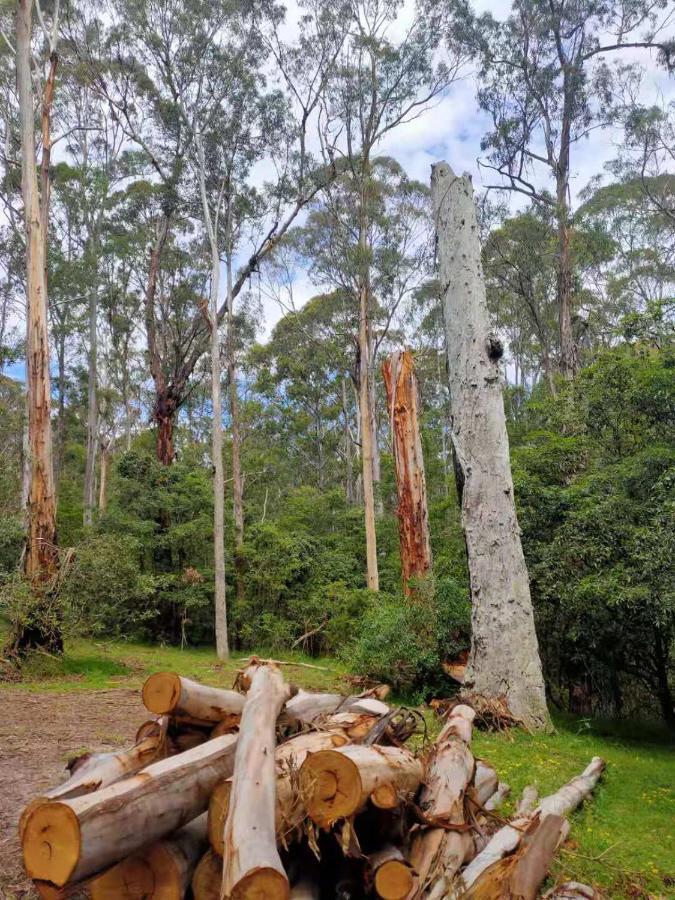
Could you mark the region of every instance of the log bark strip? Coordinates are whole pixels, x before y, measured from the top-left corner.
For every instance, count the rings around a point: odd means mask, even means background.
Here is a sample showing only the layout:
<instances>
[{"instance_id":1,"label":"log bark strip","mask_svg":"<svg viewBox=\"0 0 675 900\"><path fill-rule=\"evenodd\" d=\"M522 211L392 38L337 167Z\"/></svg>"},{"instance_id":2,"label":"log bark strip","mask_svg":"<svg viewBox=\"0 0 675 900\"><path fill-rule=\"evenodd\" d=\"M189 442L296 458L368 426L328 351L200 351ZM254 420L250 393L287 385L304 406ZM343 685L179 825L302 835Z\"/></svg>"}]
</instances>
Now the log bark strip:
<instances>
[{"instance_id":1,"label":"log bark strip","mask_svg":"<svg viewBox=\"0 0 675 900\"><path fill-rule=\"evenodd\" d=\"M291 691L278 668L272 665L259 665L253 671L241 721L228 813L224 830L223 874L220 900L254 897L287 899L289 895L289 882L277 850L275 821L276 809L276 784L275 751L277 718Z\"/></svg>"},{"instance_id":2,"label":"log bark strip","mask_svg":"<svg viewBox=\"0 0 675 900\"><path fill-rule=\"evenodd\" d=\"M445 824L461 825L465 822L464 805L464 795L474 775L475 763L469 748L475 711L466 705L457 705L452 711L434 746L433 753L425 772L424 785L419 798L419 805L429 821L440 820ZM422 896L431 885L449 883L464 861L473 846L471 834L445 830L441 827L430 827L415 834L412 840L409 859L418 876L415 897Z\"/></svg>"},{"instance_id":3,"label":"log bark strip","mask_svg":"<svg viewBox=\"0 0 675 900\"><path fill-rule=\"evenodd\" d=\"M397 509L403 588L407 596L413 592L410 583L412 578L425 576L431 567L431 546L424 464L418 417L418 389L412 355L408 350L401 352L397 351L384 361L382 369L388 404L396 478L398 502Z\"/></svg>"},{"instance_id":4,"label":"log bark strip","mask_svg":"<svg viewBox=\"0 0 675 900\"><path fill-rule=\"evenodd\" d=\"M232 774L237 737L228 735L210 741L194 749L149 766L134 776L88 795L73 799L46 803L37 807L28 818L22 839L25 869L31 878L50 881L59 886L86 878L121 860L146 844L164 837L192 820L206 810L211 793L216 784Z\"/></svg>"},{"instance_id":5,"label":"log bark strip","mask_svg":"<svg viewBox=\"0 0 675 900\"><path fill-rule=\"evenodd\" d=\"M234 716L241 716L246 697L236 691L207 686L170 672L160 672L149 677L143 686L142 693L143 702L147 709L156 714L188 719L194 722L216 723Z\"/></svg>"},{"instance_id":6,"label":"log bark strip","mask_svg":"<svg viewBox=\"0 0 675 900\"><path fill-rule=\"evenodd\" d=\"M546 702L527 572L516 514L499 365L502 345L490 331L473 190L470 176L457 177L445 162L432 167L431 189L437 234L440 281L447 342L452 421L451 434L455 458L462 519L467 548L472 606L472 645L464 683L466 690L494 699L505 699L512 714L531 729L551 728Z\"/></svg>"},{"instance_id":7,"label":"log bark strip","mask_svg":"<svg viewBox=\"0 0 675 900\"><path fill-rule=\"evenodd\" d=\"M310 818L322 827L329 827L339 819L350 816L361 810L369 799L376 806L383 809L394 809L403 797L415 792L422 778L422 765L408 750L391 747L351 745L337 749L322 751L309 755L300 769L300 787Z\"/></svg>"}]
</instances>

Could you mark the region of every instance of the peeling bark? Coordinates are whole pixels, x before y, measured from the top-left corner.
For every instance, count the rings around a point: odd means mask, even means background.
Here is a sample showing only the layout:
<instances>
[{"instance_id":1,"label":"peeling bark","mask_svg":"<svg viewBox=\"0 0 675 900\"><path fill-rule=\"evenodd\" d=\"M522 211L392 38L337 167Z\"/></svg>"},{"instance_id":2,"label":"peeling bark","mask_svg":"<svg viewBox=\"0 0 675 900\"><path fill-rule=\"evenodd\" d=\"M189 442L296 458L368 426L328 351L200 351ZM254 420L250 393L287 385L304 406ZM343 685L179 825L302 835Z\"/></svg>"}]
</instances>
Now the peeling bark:
<instances>
[{"instance_id":1,"label":"peeling bark","mask_svg":"<svg viewBox=\"0 0 675 900\"><path fill-rule=\"evenodd\" d=\"M387 394L397 486L398 502L397 508L403 588L407 596L412 593L410 582L411 578L423 576L431 569L431 549L424 465L418 418L418 389L412 356L409 351L397 352L384 361L382 370Z\"/></svg>"}]
</instances>

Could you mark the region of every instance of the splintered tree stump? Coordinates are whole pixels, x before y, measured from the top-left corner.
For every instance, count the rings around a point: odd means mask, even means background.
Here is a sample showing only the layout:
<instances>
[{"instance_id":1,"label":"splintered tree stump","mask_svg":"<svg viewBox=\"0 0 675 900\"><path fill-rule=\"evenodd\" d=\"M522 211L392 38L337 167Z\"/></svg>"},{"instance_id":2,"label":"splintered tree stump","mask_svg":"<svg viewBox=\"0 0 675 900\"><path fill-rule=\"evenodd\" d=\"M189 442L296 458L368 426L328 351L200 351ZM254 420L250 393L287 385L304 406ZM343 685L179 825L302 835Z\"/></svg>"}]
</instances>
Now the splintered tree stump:
<instances>
[{"instance_id":1,"label":"splintered tree stump","mask_svg":"<svg viewBox=\"0 0 675 900\"><path fill-rule=\"evenodd\" d=\"M245 697L236 691L207 686L170 672L160 672L149 677L143 685L142 694L143 702L147 709L156 714L182 718L195 722L214 723L240 716L244 707Z\"/></svg>"},{"instance_id":2,"label":"splintered tree stump","mask_svg":"<svg viewBox=\"0 0 675 900\"><path fill-rule=\"evenodd\" d=\"M376 806L383 809L394 809L402 798L415 792L422 778L422 765L408 750L391 747L349 745L338 749L321 751L308 756L300 769L300 788L310 818L322 827L329 827L340 818L348 817L361 810L369 799Z\"/></svg>"},{"instance_id":3,"label":"splintered tree stump","mask_svg":"<svg viewBox=\"0 0 675 900\"><path fill-rule=\"evenodd\" d=\"M374 889L378 897L384 900L404 900L412 891L414 884L414 872L399 848L392 844L388 844L378 851L369 856L368 861Z\"/></svg>"},{"instance_id":4,"label":"splintered tree stump","mask_svg":"<svg viewBox=\"0 0 675 900\"><path fill-rule=\"evenodd\" d=\"M275 824L278 841L283 842L302 822L307 816L297 785L299 769L309 753L342 746L349 741L344 732L335 731L313 732L298 735L276 748L275 755L276 777L276 807ZM211 796L208 814L208 836L212 849L222 857L224 850L224 828L229 809L233 778L230 778L217 786Z\"/></svg>"},{"instance_id":5,"label":"splintered tree stump","mask_svg":"<svg viewBox=\"0 0 675 900\"><path fill-rule=\"evenodd\" d=\"M91 794L69 800L44 803L33 810L26 821L22 842L25 869L31 878L50 881L58 886L84 879L127 857L144 845L162 838L191 821L207 809L211 793L216 784L232 774L237 737L222 736L184 753L153 764L136 775Z\"/></svg>"},{"instance_id":6,"label":"splintered tree stump","mask_svg":"<svg viewBox=\"0 0 675 900\"><path fill-rule=\"evenodd\" d=\"M194 872L191 884L194 900L220 900L223 865L222 858L210 848L198 862Z\"/></svg>"},{"instance_id":7,"label":"splintered tree stump","mask_svg":"<svg viewBox=\"0 0 675 900\"><path fill-rule=\"evenodd\" d=\"M419 805L430 827L415 833L411 845L409 859L418 876L415 896L419 897L432 885L448 885L473 848L472 836L467 832L446 830L442 827L433 827L433 823L462 826L465 822L464 807L464 795L474 775L474 759L469 748L475 711L468 706L458 705L452 710L446 723L434 746L425 774Z\"/></svg>"},{"instance_id":8,"label":"splintered tree stump","mask_svg":"<svg viewBox=\"0 0 675 900\"><path fill-rule=\"evenodd\" d=\"M122 861L101 875L92 879L89 884L90 900L182 900L190 883L194 869L206 846L206 814L202 814L198 819L183 828L171 837L155 843Z\"/></svg>"},{"instance_id":9,"label":"splintered tree stump","mask_svg":"<svg viewBox=\"0 0 675 900\"><path fill-rule=\"evenodd\" d=\"M117 782L167 755L166 731L168 724L168 720L153 723L154 728L148 727L142 737L137 737L134 747L115 753L86 754L74 760L71 769L71 776L63 783L31 801L21 815L19 822L19 835L22 839L28 818L38 806L48 801L72 799L94 792Z\"/></svg>"},{"instance_id":10,"label":"splintered tree stump","mask_svg":"<svg viewBox=\"0 0 675 900\"><path fill-rule=\"evenodd\" d=\"M395 351L384 362L382 368L389 412L398 499L397 510L403 589L408 596L412 591L410 582L412 578L426 576L431 566L431 547L424 463L418 416L418 389L412 354L408 351Z\"/></svg>"},{"instance_id":11,"label":"splintered tree stump","mask_svg":"<svg viewBox=\"0 0 675 900\"><path fill-rule=\"evenodd\" d=\"M275 754L277 718L291 691L278 668L270 664L256 666L247 676L250 682L240 726L228 813L224 829L223 875L220 895L222 899L264 898L268 900L286 900L289 895L289 883L277 849L276 830L276 761Z\"/></svg>"}]
</instances>

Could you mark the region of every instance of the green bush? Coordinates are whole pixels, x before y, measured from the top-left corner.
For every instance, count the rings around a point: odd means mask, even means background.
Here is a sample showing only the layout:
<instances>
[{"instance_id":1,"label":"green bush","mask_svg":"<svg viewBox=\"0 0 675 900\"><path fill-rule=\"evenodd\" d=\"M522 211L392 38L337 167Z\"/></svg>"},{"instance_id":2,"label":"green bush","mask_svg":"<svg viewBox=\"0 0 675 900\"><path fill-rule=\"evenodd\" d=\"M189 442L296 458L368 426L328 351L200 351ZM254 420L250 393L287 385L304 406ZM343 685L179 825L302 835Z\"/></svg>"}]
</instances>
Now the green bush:
<instances>
[{"instance_id":1,"label":"green bush","mask_svg":"<svg viewBox=\"0 0 675 900\"><path fill-rule=\"evenodd\" d=\"M360 634L345 655L356 673L392 684L398 690L408 692L413 691L426 696L438 689L448 690L450 687L442 671L443 659L451 659L468 645L470 606L466 590L452 578L443 578L434 586L432 578L416 585L414 597L407 599L381 593L373 597L362 618Z\"/></svg>"},{"instance_id":2,"label":"green bush","mask_svg":"<svg viewBox=\"0 0 675 900\"><path fill-rule=\"evenodd\" d=\"M16 571L19 563L24 542L24 531L22 523L19 517L0 518L0 582Z\"/></svg>"}]
</instances>

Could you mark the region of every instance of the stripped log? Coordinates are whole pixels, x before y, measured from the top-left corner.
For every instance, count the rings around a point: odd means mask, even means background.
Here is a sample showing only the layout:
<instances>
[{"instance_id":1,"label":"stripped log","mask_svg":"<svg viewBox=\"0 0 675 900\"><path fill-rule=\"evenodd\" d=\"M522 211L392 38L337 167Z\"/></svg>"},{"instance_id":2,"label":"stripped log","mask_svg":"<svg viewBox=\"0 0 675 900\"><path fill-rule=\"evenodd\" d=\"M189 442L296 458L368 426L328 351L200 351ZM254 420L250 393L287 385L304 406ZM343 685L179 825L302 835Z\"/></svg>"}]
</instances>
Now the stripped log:
<instances>
[{"instance_id":1,"label":"stripped log","mask_svg":"<svg viewBox=\"0 0 675 900\"><path fill-rule=\"evenodd\" d=\"M424 463L418 416L418 389L412 354L406 350L393 352L383 363L382 372L387 396L398 501L396 511L398 520L400 553L403 588L405 594L410 596L412 592L411 578L426 576L431 567L431 546Z\"/></svg>"},{"instance_id":2,"label":"stripped log","mask_svg":"<svg viewBox=\"0 0 675 900\"><path fill-rule=\"evenodd\" d=\"M601 895L597 893L593 887L576 882L567 882L553 888L544 895L544 900L600 900Z\"/></svg>"},{"instance_id":3,"label":"stripped log","mask_svg":"<svg viewBox=\"0 0 675 900\"><path fill-rule=\"evenodd\" d=\"M523 790L522 794L516 809L516 816L520 817L531 814L536 807L538 799L538 789L533 785L527 785Z\"/></svg>"},{"instance_id":4,"label":"stripped log","mask_svg":"<svg viewBox=\"0 0 675 900\"><path fill-rule=\"evenodd\" d=\"M414 833L409 858L418 878L415 896L421 896L430 885L449 883L474 847L469 831L452 831L440 826L463 826L465 822L464 807L464 796L474 774L474 760L469 748L475 711L468 706L458 705L452 710L446 723L434 746L433 754L427 766L419 804L430 827ZM439 827L433 827L434 820L439 822Z\"/></svg>"},{"instance_id":5,"label":"stripped log","mask_svg":"<svg viewBox=\"0 0 675 900\"><path fill-rule=\"evenodd\" d=\"M320 717L330 715L340 712L358 712L374 716L383 716L390 712L390 707L381 700L370 696L356 696L346 697L342 695L326 693L317 694L300 690L285 705L281 719L282 723L295 723L300 725L311 724Z\"/></svg>"},{"instance_id":6,"label":"stripped log","mask_svg":"<svg viewBox=\"0 0 675 900\"><path fill-rule=\"evenodd\" d=\"M222 858L210 848L198 862L194 872L191 884L194 900L220 900L220 895L223 865Z\"/></svg>"},{"instance_id":7,"label":"stripped log","mask_svg":"<svg viewBox=\"0 0 675 900\"><path fill-rule=\"evenodd\" d=\"M529 817L521 817L496 832L486 846L465 869L460 878L459 890L469 891L478 880L489 869L517 848L524 834L535 819L539 822L543 822L547 816L558 816L562 822L565 816L575 809L590 795L597 784L605 767L604 760L595 756L581 775L574 778L553 794L542 799L539 805ZM565 827L561 825L559 831L559 840L562 835Z\"/></svg>"},{"instance_id":8,"label":"stripped log","mask_svg":"<svg viewBox=\"0 0 675 900\"><path fill-rule=\"evenodd\" d=\"M31 801L22 813L19 822L19 835L22 840L28 819L34 810L46 801L73 799L94 792L117 782L167 755L169 749L166 740L168 718L153 723L153 728L147 727L142 737L138 738L133 747L116 753L107 753L85 754L75 759L70 765L71 776L63 783Z\"/></svg>"},{"instance_id":9,"label":"stripped log","mask_svg":"<svg viewBox=\"0 0 675 900\"><path fill-rule=\"evenodd\" d=\"M183 677L173 672L161 672L150 676L143 685L142 700L147 709L159 715L168 715L198 723L217 723L223 720L241 715L245 700L244 696L236 691L207 686Z\"/></svg>"},{"instance_id":10,"label":"stripped log","mask_svg":"<svg viewBox=\"0 0 675 900\"><path fill-rule=\"evenodd\" d=\"M275 665L259 665L247 676L250 682L240 726L228 813L224 830L223 872L221 898L288 898L289 882L277 850L275 821L276 809L276 779L275 754L277 717L292 691Z\"/></svg>"},{"instance_id":11,"label":"stripped log","mask_svg":"<svg viewBox=\"0 0 675 900\"><path fill-rule=\"evenodd\" d=\"M484 807L486 803L495 792L498 786L498 778L496 770L491 766L482 760L477 759L473 780L467 791L467 794L474 804L480 807Z\"/></svg>"},{"instance_id":12,"label":"stripped log","mask_svg":"<svg viewBox=\"0 0 675 900\"><path fill-rule=\"evenodd\" d=\"M298 788L298 772L308 754L345 745L349 741L343 732L335 730L328 732L313 732L297 735L275 749L276 783L276 805L275 824L278 841L283 842L288 836L307 816ZM231 778L216 787L209 802L208 823L208 836L212 849L222 857L224 850L224 828L229 810L233 779Z\"/></svg>"},{"instance_id":13,"label":"stripped log","mask_svg":"<svg viewBox=\"0 0 675 900\"><path fill-rule=\"evenodd\" d=\"M422 778L422 765L408 750L391 747L356 745L352 744L338 749L321 751L308 756L300 769L300 791L305 800L307 811L310 818L322 827L329 827L340 818L351 816L362 809L369 799L376 806L382 809L394 809L402 798L415 792Z\"/></svg>"},{"instance_id":14,"label":"stripped log","mask_svg":"<svg viewBox=\"0 0 675 900\"><path fill-rule=\"evenodd\" d=\"M375 892L383 900L404 900L412 891L414 884L414 876L413 871L400 849L393 844L388 844L368 857L369 870Z\"/></svg>"},{"instance_id":15,"label":"stripped log","mask_svg":"<svg viewBox=\"0 0 675 900\"><path fill-rule=\"evenodd\" d=\"M101 875L92 879L89 885L89 894L93 900L182 900L188 888L196 865L206 847L206 813L202 815L171 837L155 843L122 861Z\"/></svg>"},{"instance_id":16,"label":"stripped log","mask_svg":"<svg viewBox=\"0 0 675 900\"><path fill-rule=\"evenodd\" d=\"M147 843L158 840L191 821L207 809L210 794L217 783L232 774L237 737L228 735L210 741L190 751L153 764L136 775L91 794L69 800L44 803L31 812L26 823L22 843L25 868L30 877L50 881L59 886L86 878L125 858Z\"/></svg>"}]
</instances>

